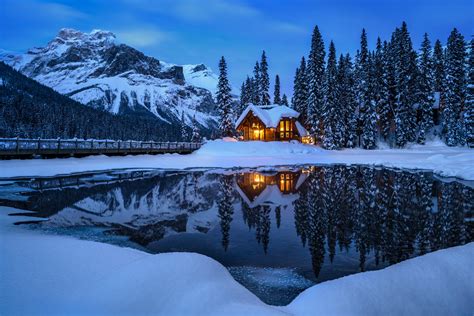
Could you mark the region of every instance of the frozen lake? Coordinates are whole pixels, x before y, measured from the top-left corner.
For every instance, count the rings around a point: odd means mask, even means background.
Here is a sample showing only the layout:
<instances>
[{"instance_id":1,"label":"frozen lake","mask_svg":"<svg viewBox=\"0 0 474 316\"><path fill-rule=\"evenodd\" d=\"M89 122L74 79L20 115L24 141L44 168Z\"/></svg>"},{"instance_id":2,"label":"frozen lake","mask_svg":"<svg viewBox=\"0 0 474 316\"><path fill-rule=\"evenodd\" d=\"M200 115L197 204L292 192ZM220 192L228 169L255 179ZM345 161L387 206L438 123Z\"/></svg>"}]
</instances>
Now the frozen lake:
<instances>
[{"instance_id":1,"label":"frozen lake","mask_svg":"<svg viewBox=\"0 0 474 316\"><path fill-rule=\"evenodd\" d=\"M463 244L474 240L474 186L472 182L462 182L439 178L431 173L356 166L323 166L312 166L225 170L221 169L176 171L150 170L126 170L74 175L52 178L21 179L0 181L0 204L31 212L15 214L32 217L30 221L16 222L24 228L136 248L151 253L176 252L196 252L213 258L228 268L234 278L267 303L285 306L300 292L314 284L363 271L379 269L428 252Z\"/></svg>"}]
</instances>

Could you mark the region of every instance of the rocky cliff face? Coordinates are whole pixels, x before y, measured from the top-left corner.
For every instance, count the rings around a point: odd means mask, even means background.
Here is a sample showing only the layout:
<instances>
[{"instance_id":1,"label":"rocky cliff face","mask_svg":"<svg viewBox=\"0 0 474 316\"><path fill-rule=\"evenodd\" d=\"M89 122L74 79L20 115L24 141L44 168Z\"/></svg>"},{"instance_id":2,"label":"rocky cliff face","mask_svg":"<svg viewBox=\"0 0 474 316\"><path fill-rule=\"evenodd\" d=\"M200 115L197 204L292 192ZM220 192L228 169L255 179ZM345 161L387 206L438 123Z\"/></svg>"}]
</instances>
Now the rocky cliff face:
<instances>
[{"instance_id":1,"label":"rocky cliff face","mask_svg":"<svg viewBox=\"0 0 474 316\"><path fill-rule=\"evenodd\" d=\"M112 32L97 30L87 33L70 29L62 29L55 38L44 47L31 49L25 54L17 54L4 51L0 52L0 59L30 77L86 105L118 114L129 114L152 115L162 122L176 124L184 112L185 122L190 126L194 115L201 126L212 131L216 126L217 115L212 94L217 84L217 76L204 65L186 65L182 66L165 63L155 58L147 56L132 47L117 43Z\"/></svg>"}]
</instances>

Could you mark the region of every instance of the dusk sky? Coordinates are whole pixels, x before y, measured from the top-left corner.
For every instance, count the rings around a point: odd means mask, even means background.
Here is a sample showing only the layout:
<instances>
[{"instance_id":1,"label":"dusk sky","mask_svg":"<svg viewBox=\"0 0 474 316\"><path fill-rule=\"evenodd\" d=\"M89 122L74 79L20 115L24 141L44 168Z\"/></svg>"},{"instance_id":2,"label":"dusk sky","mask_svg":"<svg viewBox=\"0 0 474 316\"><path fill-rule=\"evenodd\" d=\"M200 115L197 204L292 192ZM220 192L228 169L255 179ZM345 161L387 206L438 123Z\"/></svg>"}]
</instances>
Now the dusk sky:
<instances>
[{"instance_id":1,"label":"dusk sky","mask_svg":"<svg viewBox=\"0 0 474 316\"><path fill-rule=\"evenodd\" d=\"M307 0L277 1L161 0L67 1L13 0L0 0L0 49L22 52L33 46L43 46L56 35L60 28L66 27L88 32L94 29L110 30L116 34L119 41L130 45L158 59L178 64L193 63L204 63L216 71L219 57L224 54L228 62L230 79L234 87L239 87L246 75L251 73L255 62L260 56L262 49L266 50L269 62L272 86L275 74L280 74L284 93L291 94L294 73L301 57L308 54L312 29L315 25L319 25L327 46L331 39L335 42L337 53L354 53L358 47L361 28L367 29L370 47L374 46L376 38L389 39L393 29L406 20L416 49L424 32L428 32L432 41L438 38L444 43L453 27L457 27L468 40L474 32L474 0L452 0L448 1L430 0L415 1L403 0L376 1L372 0L354 1L345 0L327 1L311 1Z\"/></svg>"}]
</instances>

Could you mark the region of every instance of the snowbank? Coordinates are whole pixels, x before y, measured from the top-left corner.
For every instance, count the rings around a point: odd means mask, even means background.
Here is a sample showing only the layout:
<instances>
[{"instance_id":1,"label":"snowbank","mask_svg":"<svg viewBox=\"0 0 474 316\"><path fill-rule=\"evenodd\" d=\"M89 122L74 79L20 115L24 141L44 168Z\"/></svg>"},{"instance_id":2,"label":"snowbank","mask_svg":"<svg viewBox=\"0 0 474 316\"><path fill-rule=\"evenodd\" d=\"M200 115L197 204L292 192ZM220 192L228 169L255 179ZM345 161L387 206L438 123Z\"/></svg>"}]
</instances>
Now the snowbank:
<instances>
[{"instance_id":1,"label":"snowbank","mask_svg":"<svg viewBox=\"0 0 474 316\"><path fill-rule=\"evenodd\" d=\"M302 293L287 307L277 307L266 305L232 278L224 267L212 259L201 255L188 253L176 253L153 255L135 250L60 236L49 236L27 230L11 224L20 218L7 217L6 213L18 212L14 209L2 207L0 211L0 229L1 233L0 252L2 256L0 263L0 314L5 315L17 314L21 315L34 314L54 315L81 314L117 314L206 315L372 315L402 314L413 315L471 315L474 310L474 273L472 269L472 259L474 255L474 243L429 254L378 271L358 274L313 286Z\"/></svg>"},{"instance_id":2,"label":"snowbank","mask_svg":"<svg viewBox=\"0 0 474 316\"><path fill-rule=\"evenodd\" d=\"M217 140L207 142L201 149L190 155L169 154L152 156L148 155L117 157L95 156L82 158L19 160L6 160L0 161L0 177L37 176L50 176L69 173L101 170L131 168L166 168L177 169L197 167L221 167L225 168L307 164L331 164L335 163L346 164L383 165L389 167L430 170L442 176L455 177L467 180L474 180L474 149L455 147L448 147L441 143L430 143L424 146L414 145L406 149L380 149L376 150L348 149L337 151L327 151L315 146L298 143L274 142L242 142Z\"/></svg>"}]
</instances>

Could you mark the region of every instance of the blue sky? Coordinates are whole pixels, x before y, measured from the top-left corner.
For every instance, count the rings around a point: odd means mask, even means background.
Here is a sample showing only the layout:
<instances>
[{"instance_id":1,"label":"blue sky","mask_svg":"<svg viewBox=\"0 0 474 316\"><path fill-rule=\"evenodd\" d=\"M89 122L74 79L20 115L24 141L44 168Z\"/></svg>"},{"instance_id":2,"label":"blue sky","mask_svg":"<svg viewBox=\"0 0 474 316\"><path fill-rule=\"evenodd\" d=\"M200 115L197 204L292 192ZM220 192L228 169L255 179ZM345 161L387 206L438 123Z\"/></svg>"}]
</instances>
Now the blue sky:
<instances>
[{"instance_id":1,"label":"blue sky","mask_svg":"<svg viewBox=\"0 0 474 316\"><path fill-rule=\"evenodd\" d=\"M268 55L272 84L275 73L280 75L284 92L291 93L294 73L301 57L308 54L312 29L317 24L320 28L327 45L331 39L335 42L337 53L354 53L358 46L361 29L365 27L368 33L369 45L374 46L376 38L389 39L392 31L403 21L407 22L414 44L418 48L423 33L427 31L433 41L438 38L444 43L453 27L457 27L468 39L474 32L474 0L422 0L418 1L402 0L361 0L357 1L343 0L295 0L291 1L207 0L117 0L113 1L85 0L76 1L0 0L0 48L22 52L33 46L44 46L63 26L88 32L94 29L110 30L117 34L119 40L161 60L176 63L204 63L216 70L219 57L223 55L228 59L230 80L238 88L247 74L251 74L254 63L264 48Z\"/></svg>"}]
</instances>

